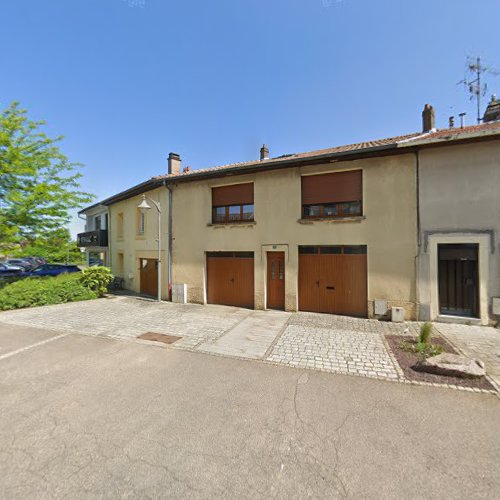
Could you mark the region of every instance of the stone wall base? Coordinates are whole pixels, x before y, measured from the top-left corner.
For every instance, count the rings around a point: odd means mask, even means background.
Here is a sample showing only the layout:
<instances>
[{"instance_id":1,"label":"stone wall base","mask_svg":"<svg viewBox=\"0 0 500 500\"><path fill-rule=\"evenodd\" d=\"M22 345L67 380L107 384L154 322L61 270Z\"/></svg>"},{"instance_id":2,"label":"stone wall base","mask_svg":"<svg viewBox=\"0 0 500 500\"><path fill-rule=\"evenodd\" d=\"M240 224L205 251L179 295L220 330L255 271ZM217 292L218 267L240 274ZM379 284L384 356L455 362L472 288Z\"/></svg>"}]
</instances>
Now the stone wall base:
<instances>
[{"instance_id":1,"label":"stone wall base","mask_svg":"<svg viewBox=\"0 0 500 500\"><path fill-rule=\"evenodd\" d=\"M405 320L409 321L417 319L417 306L415 302L408 301L388 300L387 303L387 313L381 316L374 313L374 301L368 301L368 318L389 319L390 321L391 315L391 307L400 307L404 308L405 312Z\"/></svg>"}]
</instances>

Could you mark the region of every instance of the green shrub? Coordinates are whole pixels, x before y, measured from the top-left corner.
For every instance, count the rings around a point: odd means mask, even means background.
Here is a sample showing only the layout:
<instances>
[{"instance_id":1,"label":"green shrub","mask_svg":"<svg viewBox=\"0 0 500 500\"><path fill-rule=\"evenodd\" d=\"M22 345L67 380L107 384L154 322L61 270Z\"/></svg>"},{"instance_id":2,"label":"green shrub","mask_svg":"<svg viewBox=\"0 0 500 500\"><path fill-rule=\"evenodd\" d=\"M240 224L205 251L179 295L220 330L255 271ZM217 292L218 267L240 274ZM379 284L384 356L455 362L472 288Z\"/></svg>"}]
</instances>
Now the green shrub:
<instances>
[{"instance_id":1,"label":"green shrub","mask_svg":"<svg viewBox=\"0 0 500 500\"><path fill-rule=\"evenodd\" d=\"M1 277L0 280L0 289L12 283L21 280L19 279L24 279L24 275L23 277L15 276L10 276L8 277Z\"/></svg>"},{"instance_id":2,"label":"green shrub","mask_svg":"<svg viewBox=\"0 0 500 500\"><path fill-rule=\"evenodd\" d=\"M0 310L5 310L77 301L93 299L97 298L97 293L83 285L80 280L79 274L75 273L73 274L64 274L54 277L26 278L7 285L0 290Z\"/></svg>"},{"instance_id":3,"label":"green shrub","mask_svg":"<svg viewBox=\"0 0 500 500\"><path fill-rule=\"evenodd\" d=\"M109 268L102 266L93 266L83 270L80 276L80 281L84 286L93 291L97 293L100 298L106 293L108 286L112 280L113 276Z\"/></svg>"},{"instance_id":4,"label":"green shrub","mask_svg":"<svg viewBox=\"0 0 500 500\"><path fill-rule=\"evenodd\" d=\"M429 344L432 332L432 323L428 322L426 322L421 326L418 342L422 344Z\"/></svg>"}]
</instances>

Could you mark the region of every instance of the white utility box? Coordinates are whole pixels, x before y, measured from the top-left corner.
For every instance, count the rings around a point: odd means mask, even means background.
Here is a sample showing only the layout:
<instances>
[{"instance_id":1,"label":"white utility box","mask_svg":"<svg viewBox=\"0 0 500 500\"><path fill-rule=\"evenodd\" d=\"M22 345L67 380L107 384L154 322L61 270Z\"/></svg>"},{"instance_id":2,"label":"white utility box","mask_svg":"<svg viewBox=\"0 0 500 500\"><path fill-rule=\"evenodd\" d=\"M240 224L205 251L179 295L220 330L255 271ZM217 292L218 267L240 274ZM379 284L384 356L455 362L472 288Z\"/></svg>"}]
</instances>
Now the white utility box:
<instances>
[{"instance_id":1,"label":"white utility box","mask_svg":"<svg viewBox=\"0 0 500 500\"><path fill-rule=\"evenodd\" d=\"M392 307L391 310L391 321L393 322L397 322L399 323L404 322L405 316L405 311L403 307Z\"/></svg>"},{"instance_id":2,"label":"white utility box","mask_svg":"<svg viewBox=\"0 0 500 500\"><path fill-rule=\"evenodd\" d=\"M179 303L186 304L187 302L187 284L173 284L172 287L172 302L175 303Z\"/></svg>"}]
</instances>

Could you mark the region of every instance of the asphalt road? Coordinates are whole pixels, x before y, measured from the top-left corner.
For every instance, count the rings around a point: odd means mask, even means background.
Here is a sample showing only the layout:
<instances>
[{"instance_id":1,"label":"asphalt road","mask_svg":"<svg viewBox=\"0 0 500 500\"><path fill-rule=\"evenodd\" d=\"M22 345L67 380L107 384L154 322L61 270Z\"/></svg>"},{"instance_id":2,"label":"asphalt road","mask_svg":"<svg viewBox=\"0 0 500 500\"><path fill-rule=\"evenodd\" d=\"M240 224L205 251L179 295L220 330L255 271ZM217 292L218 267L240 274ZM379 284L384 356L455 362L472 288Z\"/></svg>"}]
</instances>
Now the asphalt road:
<instances>
[{"instance_id":1,"label":"asphalt road","mask_svg":"<svg viewBox=\"0 0 500 500\"><path fill-rule=\"evenodd\" d=\"M500 400L494 396L301 370L273 365L88 336L44 331L0 323L0 496L5 499L24 498L378 498L494 498L500 490Z\"/></svg>"}]
</instances>

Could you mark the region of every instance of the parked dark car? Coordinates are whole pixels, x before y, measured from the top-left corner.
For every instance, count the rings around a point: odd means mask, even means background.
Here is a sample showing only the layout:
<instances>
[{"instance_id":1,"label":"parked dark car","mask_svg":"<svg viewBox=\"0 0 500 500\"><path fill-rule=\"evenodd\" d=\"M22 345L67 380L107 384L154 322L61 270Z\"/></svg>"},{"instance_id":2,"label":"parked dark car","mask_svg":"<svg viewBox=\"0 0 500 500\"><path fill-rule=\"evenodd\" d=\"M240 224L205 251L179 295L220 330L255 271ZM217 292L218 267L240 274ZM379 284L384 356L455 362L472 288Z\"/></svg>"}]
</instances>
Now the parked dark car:
<instances>
[{"instance_id":1,"label":"parked dark car","mask_svg":"<svg viewBox=\"0 0 500 500\"><path fill-rule=\"evenodd\" d=\"M33 270L28 275L32 277L47 276L56 276L60 274L66 273L70 273L81 272L77 265L52 264L42 264L42 265Z\"/></svg>"},{"instance_id":2,"label":"parked dark car","mask_svg":"<svg viewBox=\"0 0 500 500\"><path fill-rule=\"evenodd\" d=\"M32 265L32 269L33 269L43 264L47 263L47 261L46 260L42 258L29 256L30 257L20 257L20 259Z\"/></svg>"},{"instance_id":3,"label":"parked dark car","mask_svg":"<svg viewBox=\"0 0 500 500\"><path fill-rule=\"evenodd\" d=\"M13 258L5 261L5 264L20 267L24 269L25 271L29 271L33 269L35 267L37 267L37 265L23 258Z\"/></svg>"},{"instance_id":4,"label":"parked dark car","mask_svg":"<svg viewBox=\"0 0 500 500\"><path fill-rule=\"evenodd\" d=\"M4 263L0 263L0 277L4 277L20 275L20 274L24 273L25 269L18 266L9 265Z\"/></svg>"}]
</instances>

